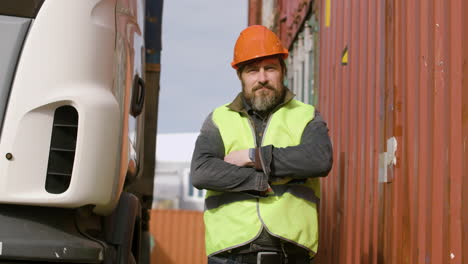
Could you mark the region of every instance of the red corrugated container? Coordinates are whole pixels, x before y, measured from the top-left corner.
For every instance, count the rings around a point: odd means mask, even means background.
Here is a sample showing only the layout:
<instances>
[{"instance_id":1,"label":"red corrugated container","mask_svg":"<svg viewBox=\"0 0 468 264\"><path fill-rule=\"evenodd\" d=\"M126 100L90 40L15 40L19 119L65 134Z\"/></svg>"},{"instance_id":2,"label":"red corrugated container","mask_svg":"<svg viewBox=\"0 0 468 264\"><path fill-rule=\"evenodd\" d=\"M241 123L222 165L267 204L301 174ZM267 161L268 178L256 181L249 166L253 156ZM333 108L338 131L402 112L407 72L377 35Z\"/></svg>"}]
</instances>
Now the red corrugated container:
<instances>
[{"instance_id":1,"label":"red corrugated container","mask_svg":"<svg viewBox=\"0 0 468 264\"><path fill-rule=\"evenodd\" d=\"M328 122L334 143L335 165L331 175L322 182L323 192L321 214L321 226L320 263L468 263L467 250L468 221L467 217L468 195L461 192L468 186L466 142L468 137L467 29L468 19L462 16L468 9L468 3L461 0L391 1L369 1L321 0L320 96L319 106ZM388 151L386 141L394 137L397 143L396 165L384 166L383 153ZM350 52L348 65L341 65L341 56L346 46ZM326 4L331 4L330 27L325 26ZM386 169L388 178L386 182L378 181Z\"/></svg>"},{"instance_id":2,"label":"red corrugated container","mask_svg":"<svg viewBox=\"0 0 468 264\"><path fill-rule=\"evenodd\" d=\"M262 9L261 8L262 4L262 0L249 0L249 5L248 24L250 25L254 25L261 24L261 14Z\"/></svg>"},{"instance_id":3,"label":"red corrugated container","mask_svg":"<svg viewBox=\"0 0 468 264\"><path fill-rule=\"evenodd\" d=\"M385 151L385 143L388 136L383 134L386 112L384 99L385 79L385 19L383 1L338 1L323 0L321 4L320 15L321 26L320 39L319 108L327 120L334 146L334 168L328 178L322 181L322 205L320 215L321 233L319 256L320 263L376 263L379 249L378 223L388 221L388 219L378 218L379 207L382 211L385 205L379 203L379 191L387 188L386 184L379 184L379 154ZM349 53L349 60L346 65L342 65L342 54L347 49ZM385 256L380 255L380 264L388 260ZM325 24L326 17L329 17L329 28Z\"/></svg>"},{"instance_id":4,"label":"red corrugated container","mask_svg":"<svg viewBox=\"0 0 468 264\"><path fill-rule=\"evenodd\" d=\"M182 210L159 210L151 210L150 231L154 239L155 243L154 247L152 251L151 260L151 264L206 264L207 260L205 252L204 233L203 212Z\"/></svg>"},{"instance_id":5,"label":"red corrugated container","mask_svg":"<svg viewBox=\"0 0 468 264\"><path fill-rule=\"evenodd\" d=\"M361 0L317 0L320 20L319 108L327 121L334 146L334 167L330 175L322 181L322 198L320 215L321 235L318 263L394 263L468 264L468 217L468 190L468 158L467 150L468 132L468 6L468 2L461 0L388 1L384 0L367 1ZM280 19L290 19L291 9L297 8L298 1L279 1ZM342 64L342 56L348 50L348 64ZM396 159L392 158L392 142L396 142ZM281 35L283 43L288 43L290 35ZM295 36L299 28L290 32L291 36Z\"/></svg>"}]
</instances>

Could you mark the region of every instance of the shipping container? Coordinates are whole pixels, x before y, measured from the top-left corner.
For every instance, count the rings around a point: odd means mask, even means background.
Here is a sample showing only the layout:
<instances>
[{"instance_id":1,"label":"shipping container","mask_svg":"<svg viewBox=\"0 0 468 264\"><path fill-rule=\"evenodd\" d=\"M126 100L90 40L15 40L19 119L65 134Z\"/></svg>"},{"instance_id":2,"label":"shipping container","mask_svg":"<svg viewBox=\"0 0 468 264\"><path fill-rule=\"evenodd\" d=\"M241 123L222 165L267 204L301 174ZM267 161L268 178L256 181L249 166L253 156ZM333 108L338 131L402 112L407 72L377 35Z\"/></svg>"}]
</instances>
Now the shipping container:
<instances>
[{"instance_id":1,"label":"shipping container","mask_svg":"<svg viewBox=\"0 0 468 264\"><path fill-rule=\"evenodd\" d=\"M276 31L293 56L289 60L306 62L308 56L320 58L314 67L299 66L291 62L287 63L294 74L288 76L288 84L298 95L299 99L315 104L327 121L334 148L334 166L330 175L322 180L322 192L320 214L320 245L316 263L468 263L468 208L468 180L467 168L468 158L466 147L468 136L468 18L468 2L460 0L445 1L441 0L409 1L397 0L353 1L337 0L298 1L274 0L275 8L257 7L258 18L249 14L250 21L265 21L261 17L271 17L275 13L278 21L267 26ZM312 56L296 47L307 47L302 43L308 35L319 39ZM319 25L316 30L310 30L314 15L318 18ZM312 93L319 100L309 100Z\"/></svg>"},{"instance_id":2,"label":"shipping container","mask_svg":"<svg viewBox=\"0 0 468 264\"><path fill-rule=\"evenodd\" d=\"M203 212L184 210L166 210L156 209L151 211L151 223L150 230L155 243L152 250L151 263L158 264L206 264L207 260L205 252L204 233Z\"/></svg>"}]
</instances>

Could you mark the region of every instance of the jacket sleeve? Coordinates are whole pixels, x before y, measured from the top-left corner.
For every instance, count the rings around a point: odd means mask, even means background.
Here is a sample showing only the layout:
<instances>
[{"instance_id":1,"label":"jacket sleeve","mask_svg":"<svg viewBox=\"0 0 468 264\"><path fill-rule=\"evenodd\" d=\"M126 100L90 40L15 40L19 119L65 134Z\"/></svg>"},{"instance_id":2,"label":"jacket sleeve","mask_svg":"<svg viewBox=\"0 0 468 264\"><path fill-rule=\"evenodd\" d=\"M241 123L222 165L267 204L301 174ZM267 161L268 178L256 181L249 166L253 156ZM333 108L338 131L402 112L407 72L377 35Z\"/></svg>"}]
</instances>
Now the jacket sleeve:
<instances>
[{"instance_id":1,"label":"jacket sleeve","mask_svg":"<svg viewBox=\"0 0 468 264\"><path fill-rule=\"evenodd\" d=\"M328 129L326 123L317 111L313 120L309 122L304 131L299 145L285 148L276 148L271 145L260 148L266 169L271 182L275 180L275 178L290 177L297 179L304 179L310 177L320 177L327 176L332 167L333 159L333 154L331 141L328 134Z\"/></svg>"},{"instance_id":2,"label":"jacket sleeve","mask_svg":"<svg viewBox=\"0 0 468 264\"><path fill-rule=\"evenodd\" d=\"M230 192L251 191L254 196L258 192L264 192L268 187L268 180L266 175L262 172L257 171L253 168L247 167L240 167L231 164L224 161L224 145L219 130L212 121L212 112L204 122L196 142L191 164L191 171L192 183L196 188L209 190Z\"/></svg>"}]
</instances>

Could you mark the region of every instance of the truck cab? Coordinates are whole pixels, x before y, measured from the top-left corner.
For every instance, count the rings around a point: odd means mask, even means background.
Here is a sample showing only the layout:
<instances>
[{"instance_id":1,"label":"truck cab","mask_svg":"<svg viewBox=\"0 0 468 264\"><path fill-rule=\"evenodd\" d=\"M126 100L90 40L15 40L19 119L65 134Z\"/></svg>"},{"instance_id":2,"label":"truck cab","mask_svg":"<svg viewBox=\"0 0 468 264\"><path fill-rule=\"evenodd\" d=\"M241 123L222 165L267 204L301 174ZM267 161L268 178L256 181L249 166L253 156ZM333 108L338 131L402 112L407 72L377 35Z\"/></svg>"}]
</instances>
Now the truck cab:
<instances>
[{"instance_id":1,"label":"truck cab","mask_svg":"<svg viewBox=\"0 0 468 264\"><path fill-rule=\"evenodd\" d=\"M148 153L154 152L154 140L144 135L156 135L155 125L145 125L145 121L158 110L145 107L156 105L157 96L148 96L148 91L158 83L146 81L145 18L146 2L142 0L1 0L0 5L0 133L0 263L6 260L20 263L49 262L84 263L145 263L149 261L148 211L151 205L154 167Z\"/></svg>"}]
</instances>

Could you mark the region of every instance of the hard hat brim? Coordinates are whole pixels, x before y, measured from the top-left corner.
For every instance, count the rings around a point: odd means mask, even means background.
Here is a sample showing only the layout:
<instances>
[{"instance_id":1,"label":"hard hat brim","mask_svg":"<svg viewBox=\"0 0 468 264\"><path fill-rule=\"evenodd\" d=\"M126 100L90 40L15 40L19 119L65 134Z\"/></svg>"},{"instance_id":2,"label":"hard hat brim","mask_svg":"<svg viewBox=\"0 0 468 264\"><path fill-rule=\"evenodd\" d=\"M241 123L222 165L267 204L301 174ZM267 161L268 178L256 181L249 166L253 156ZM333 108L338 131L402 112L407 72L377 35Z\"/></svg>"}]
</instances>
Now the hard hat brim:
<instances>
[{"instance_id":1,"label":"hard hat brim","mask_svg":"<svg viewBox=\"0 0 468 264\"><path fill-rule=\"evenodd\" d=\"M283 52L277 53L268 54L261 56L257 56L241 61L234 61L234 59L231 63L232 68L236 69L237 70L241 64L254 60L268 57L276 55L282 55L282 59L284 60L288 58L289 53L287 49L283 49Z\"/></svg>"}]
</instances>

